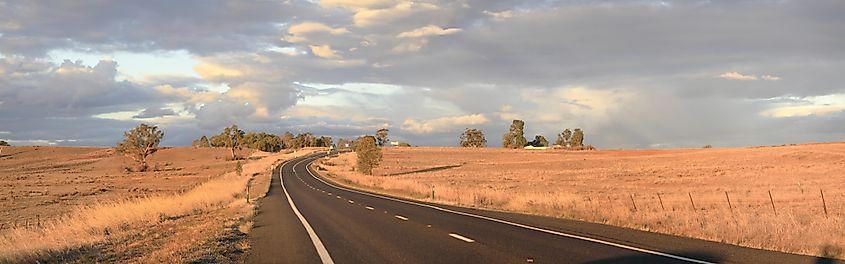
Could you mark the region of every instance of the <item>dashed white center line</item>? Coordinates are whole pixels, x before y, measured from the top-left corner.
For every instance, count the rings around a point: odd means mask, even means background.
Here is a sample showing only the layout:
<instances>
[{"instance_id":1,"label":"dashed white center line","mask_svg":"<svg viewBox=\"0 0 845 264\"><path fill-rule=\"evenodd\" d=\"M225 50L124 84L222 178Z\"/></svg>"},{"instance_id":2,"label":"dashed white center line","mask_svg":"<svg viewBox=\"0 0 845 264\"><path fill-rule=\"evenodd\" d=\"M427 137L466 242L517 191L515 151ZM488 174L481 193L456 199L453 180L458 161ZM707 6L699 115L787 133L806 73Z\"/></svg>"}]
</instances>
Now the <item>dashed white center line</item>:
<instances>
[{"instance_id":1,"label":"dashed white center line","mask_svg":"<svg viewBox=\"0 0 845 264\"><path fill-rule=\"evenodd\" d=\"M352 200L347 201L351 204L354 204L354 201Z\"/></svg>"},{"instance_id":2,"label":"dashed white center line","mask_svg":"<svg viewBox=\"0 0 845 264\"><path fill-rule=\"evenodd\" d=\"M408 220L408 218L400 215L395 215L396 218L401 220L406 221Z\"/></svg>"},{"instance_id":3,"label":"dashed white center line","mask_svg":"<svg viewBox=\"0 0 845 264\"><path fill-rule=\"evenodd\" d=\"M342 197L340 196L336 196L337 199L340 199Z\"/></svg>"},{"instance_id":4,"label":"dashed white center line","mask_svg":"<svg viewBox=\"0 0 845 264\"><path fill-rule=\"evenodd\" d=\"M369 206L365 207L367 210L374 210L374 208Z\"/></svg>"},{"instance_id":5,"label":"dashed white center line","mask_svg":"<svg viewBox=\"0 0 845 264\"><path fill-rule=\"evenodd\" d=\"M475 240L468 238L458 234L452 233L450 233L449 236L450 236L457 239L461 240L468 243L474 243L475 241Z\"/></svg>"}]
</instances>

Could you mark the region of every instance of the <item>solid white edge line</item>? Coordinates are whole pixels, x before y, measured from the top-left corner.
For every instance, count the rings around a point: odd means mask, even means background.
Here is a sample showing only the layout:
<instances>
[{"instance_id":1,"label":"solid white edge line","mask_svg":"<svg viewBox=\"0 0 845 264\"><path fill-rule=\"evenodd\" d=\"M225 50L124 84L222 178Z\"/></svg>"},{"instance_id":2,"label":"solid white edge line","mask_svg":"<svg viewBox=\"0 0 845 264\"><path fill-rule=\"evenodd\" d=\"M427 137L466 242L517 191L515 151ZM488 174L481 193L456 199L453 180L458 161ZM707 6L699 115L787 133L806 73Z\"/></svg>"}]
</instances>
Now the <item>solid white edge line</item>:
<instances>
[{"instance_id":1,"label":"solid white edge line","mask_svg":"<svg viewBox=\"0 0 845 264\"><path fill-rule=\"evenodd\" d=\"M428 208L445 212L481 219L509 225L546 233L560 236L582 240L606 245L630 250L679 260L702 264L714 264L716 263L661 252L617 243L583 236L556 231L508 221L490 217L472 214L420 203L398 199L381 195L364 192L335 185L315 176L307 166L306 168L307 172L312 177L325 184L334 188L347 191L369 196Z\"/></svg>"},{"instance_id":2,"label":"solid white edge line","mask_svg":"<svg viewBox=\"0 0 845 264\"><path fill-rule=\"evenodd\" d=\"M281 165L279 169L280 175L280 183L292 209L305 228L314 246L317 251L322 263L327 264L334 264L334 263L329 253L322 242L313 229L304 217L297 208L287 190L286 189L282 176L283 174L282 170L287 161ZM308 159L307 158L294 164L293 167L294 174L296 174L295 167L299 164Z\"/></svg>"},{"instance_id":3,"label":"solid white edge line","mask_svg":"<svg viewBox=\"0 0 845 264\"><path fill-rule=\"evenodd\" d=\"M407 219L409 218L399 215L395 215L395 218L405 221L409 220Z\"/></svg>"},{"instance_id":4,"label":"solid white edge line","mask_svg":"<svg viewBox=\"0 0 845 264\"><path fill-rule=\"evenodd\" d=\"M461 235L453 233L450 233L449 236L450 236L457 239L461 240L468 243L473 243L476 241L474 240Z\"/></svg>"}]
</instances>

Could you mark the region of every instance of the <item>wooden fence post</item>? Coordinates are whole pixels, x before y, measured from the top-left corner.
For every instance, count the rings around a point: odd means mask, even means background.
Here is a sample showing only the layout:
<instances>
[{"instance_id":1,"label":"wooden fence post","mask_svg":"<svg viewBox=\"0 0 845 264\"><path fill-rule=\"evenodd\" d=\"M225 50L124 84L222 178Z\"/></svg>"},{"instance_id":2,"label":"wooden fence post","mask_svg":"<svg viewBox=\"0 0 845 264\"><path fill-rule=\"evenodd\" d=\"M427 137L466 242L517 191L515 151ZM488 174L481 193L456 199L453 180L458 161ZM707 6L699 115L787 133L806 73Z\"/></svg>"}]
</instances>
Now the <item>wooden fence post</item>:
<instances>
[{"instance_id":1,"label":"wooden fence post","mask_svg":"<svg viewBox=\"0 0 845 264\"><path fill-rule=\"evenodd\" d=\"M691 195L692 194L688 192L688 194L693 210L695 211L697 210L694 203L693 199Z\"/></svg>"},{"instance_id":2,"label":"wooden fence post","mask_svg":"<svg viewBox=\"0 0 845 264\"><path fill-rule=\"evenodd\" d=\"M637 211L637 207L634 200L633 195L629 193L629 196L631 200L633 207L633 208L635 212Z\"/></svg>"},{"instance_id":3,"label":"wooden fence post","mask_svg":"<svg viewBox=\"0 0 845 264\"><path fill-rule=\"evenodd\" d=\"M733 213L731 201L729 195L727 191L725 191L725 195L727 200L728 206L729 204L729 208L731 212L732 213Z\"/></svg>"},{"instance_id":4,"label":"wooden fence post","mask_svg":"<svg viewBox=\"0 0 845 264\"><path fill-rule=\"evenodd\" d=\"M659 192L657 193L656 193L660 204L663 211L665 211L665 207Z\"/></svg>"},{"instance_id":5,"label":"wooden fence post","mask_svg":"<svg viewBox=\"0 0 845 264\"><path fill-rule=\"evenodd\" d=\"M820 189L821 198L823 203L823 209L825 214L825 218L829 217L828 216L828 211L826 205L825 197L824 196L823 189Z\"/></svg>"},{"instance_id":6,"label":"wooden fence post","mask_svg":"<svg viewBox=\"0 0 845 264\"><path fill-rule=\"evenodd\" d=\"M771 193L771 190L768 191L768 192L770 199L774 214L777 215L777 213L773 199L773 197Z\"/></svg>"}]
</instances>

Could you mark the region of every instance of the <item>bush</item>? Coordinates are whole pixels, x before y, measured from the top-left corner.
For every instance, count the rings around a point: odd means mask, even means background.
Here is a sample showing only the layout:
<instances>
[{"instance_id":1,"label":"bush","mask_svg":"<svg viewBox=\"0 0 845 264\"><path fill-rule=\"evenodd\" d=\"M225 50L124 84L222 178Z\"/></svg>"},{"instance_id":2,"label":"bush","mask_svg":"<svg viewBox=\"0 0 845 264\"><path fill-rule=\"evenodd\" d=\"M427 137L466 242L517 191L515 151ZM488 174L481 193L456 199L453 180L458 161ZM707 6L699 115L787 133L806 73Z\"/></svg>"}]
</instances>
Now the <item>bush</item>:
<instances>
[{"instance_id":1,"label":"bush","mask_svg":"<svg viewBox=\"0 0 845 264\"><path fill-rule=\"evenodd\" d=\"M364 136L356 139L355 149L354 149L357 155L357 166L358 170L367 175L372 175L372 171L374 167L376 167L382 158L382 154L380 148L376 147L377 142L375 137L371 136Z\"/></svg>"}]
</instances>

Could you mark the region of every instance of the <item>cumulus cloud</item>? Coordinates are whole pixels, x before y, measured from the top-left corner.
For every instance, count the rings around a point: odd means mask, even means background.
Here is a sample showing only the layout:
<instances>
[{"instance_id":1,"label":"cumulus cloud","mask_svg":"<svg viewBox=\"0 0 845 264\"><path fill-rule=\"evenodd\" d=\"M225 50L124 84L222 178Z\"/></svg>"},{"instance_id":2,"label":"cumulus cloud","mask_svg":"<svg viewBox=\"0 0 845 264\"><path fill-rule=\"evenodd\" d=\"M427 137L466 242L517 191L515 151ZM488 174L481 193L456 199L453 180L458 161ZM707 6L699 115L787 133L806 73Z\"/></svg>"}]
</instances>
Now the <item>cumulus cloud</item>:
<instances>
[{"instance_id":1,"label":"cumulus cloud","mask_svg":"<svg viewBox=\"0 0 845 264\"><path fill-rule=\"evenodd\" d=\"M433 36L438 36L449 35L458 33L462 31L462 29L456 28L444 28L434 25L428 25L428 26L417 28L413 30L409 31L403 32L397 35L398 38L415 38Z\"/></svg>"},{"instance_id":2,"label":"cumulus cloud","mask_svg":"<svg viewBox=\"0 0 845 264\"><path fill-rule=\"evenodd\" d=\"M386 24L411 15L417 13L426 11L439 10L438 6L430 3L409 1L403 1L390 8L372 9L363 9L356 11L353 17L354 24L359 27L366 27Z\"/></svg>"},{"instance_id":3,"label":"cumulus cloud","mask_svg":"<svg viewBox=\"0 0 845 264\"><path fill-rule=\"evenodd\" d=\"M133 118L140 119L146 119L160 117L177 115L173 109L167 108L147 108L142 111L136 115L131 117Z\"/></svg>"},{"instance_id":4,"label":"cumulus cloud","mask_svg":"<svg viewBox=\"0 0 845 264\"><path fill-rule=\"evenodd\" d=\"M342 58L338 55L336 51L332 49L330 45L310 45L309 47L314 55L322 58L329 59L337 59Z\"/></svg>"},{"instance_id":5,"label":"cumulus cloud","mask_svg":"<svg viewBox=\"0 0 845 264\"><path fill-rule=\"evenodd\" d=\"M401 126L402 130L418 134L436 133L443 132L456 131L463 128L463 126L467 126L484 124L490 121L484 114L473 114L471 115L458 116L435 118L437 119L424 120L406 119Z\"/></svg>"}]
</instances>

